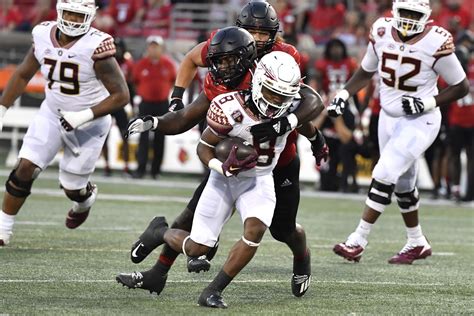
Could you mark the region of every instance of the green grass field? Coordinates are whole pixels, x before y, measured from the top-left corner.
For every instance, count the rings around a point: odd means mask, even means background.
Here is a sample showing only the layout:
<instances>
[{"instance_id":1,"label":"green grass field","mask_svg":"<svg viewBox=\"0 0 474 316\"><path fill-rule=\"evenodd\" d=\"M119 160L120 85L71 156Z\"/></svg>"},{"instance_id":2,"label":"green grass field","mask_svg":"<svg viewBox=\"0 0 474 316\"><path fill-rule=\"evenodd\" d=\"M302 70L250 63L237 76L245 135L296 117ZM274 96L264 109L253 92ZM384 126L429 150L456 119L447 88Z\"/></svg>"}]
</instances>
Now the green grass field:
<instances>
[{"instance_id":1,"label":"green grass field","mask_svg":"<svg viewBox=\"0 0 474 316\"><path fill-rule=\"evenodd\" d=\"M243 315L256 314L274 315L355 314L473 314L474 210L472 206L432 205L423 207L421 217L424 231L432 243L434 255L411 266L392 266L386 261L405 244L405 231L396 204L391 205L374 228L366 251L359 265L347 262L332 253L332 245L344 240L357 224L363 205L363 196L358 200L306 196L302 198L298 221L305 226L312 255L313 280L310 289L303 298L292 297L289 280L292 272L292 257L287 247L275 241L267 234L254 259L224 292L224 297L229 306L224 312L198 307L196 302L201 291L219 270L231 246L241 235L242 227L238 215L231 219L221 237L221 245L209 273L187 274L184 259L179 257L168 278L168 285L159 297L142 290L128 290L114 281L118 272L144 271L154 264L158 251L137 266L129 260L129 248L153 216L162 214L170 221L182 210L197 180L166 178L174 182L138 182L116 178L114 183L107 183L104 178L97 178L99 197L87 222L77 230L68 230L63 224L70 203L59 190L54 170L41 176L34 186L33 193L18 216L11 245L0 250L0 314L49 314L118 315L146 314L163 315L206 314L220 312ZM6 169L0 178L1 183L5 182Z\"/></svg>"}]
</instances>

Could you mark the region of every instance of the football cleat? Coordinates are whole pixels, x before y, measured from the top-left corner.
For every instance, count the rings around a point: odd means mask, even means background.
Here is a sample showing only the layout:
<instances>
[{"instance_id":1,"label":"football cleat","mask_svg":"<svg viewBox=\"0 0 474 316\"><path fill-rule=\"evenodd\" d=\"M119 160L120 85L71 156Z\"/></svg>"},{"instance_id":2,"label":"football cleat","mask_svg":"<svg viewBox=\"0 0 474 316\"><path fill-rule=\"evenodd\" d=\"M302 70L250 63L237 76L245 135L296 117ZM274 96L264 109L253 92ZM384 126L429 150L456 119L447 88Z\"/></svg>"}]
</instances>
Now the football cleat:
<instances>
[{"instance_id":1,"label":"football cleat","mask_svg":"<svg viewBox=\"0 0 474 316\"><path fill-rule=\"evenodd\" d=\"M348 238L346 242L337 244L333 247L333 251L338 255L344 258L349 261L358 262L360 261L363 252L367 244L367 240L358 234L353 232Z\"/></svg>"},{"instance_id":2,"label":"football cleat","mask_svg":"<svg viewBox=\"0 0 474 316\"><path fill-rule=\"evenodd\" d=\"M85 222L89 214L90 210L90 208L85 211L80 213L73 212L73 209L69 210L65 223L66 227L70 229L74 229L78 227L83 223Z\"/></svg>"},{"instance_id":3,"label":"football cleat","mask_svg":"<svg viewBox=\"0 0 474 316\"><path fill-rule=\"evenodd\" d=\"M215 308L227 308L227 304L223 301L223 299L221 295L218 291L209 291L205 289L201 294L198 300L198 304L201 306Z\"/></svg>"},{"instance_id":4,"label":"football cleat","mask_svg":"<svg viewBox=\"0 0 474 316\"><path fill-rule=\"evenodd\" d=\"M188 272L200 273L202 271L207 271L209 270L211 265L209 261L206 256L207 255L203 255L199 257L188 257L187 260L187 266Z\"/></svg>"},{"instance_id":5,"label":"football cleat","mask_svg":"<svg viewBox=\"0 0 474 316\"><path fill-rule=\"evenodd\" d=\"M387 261L391 264L412 264L416 260L420 259L424 259L432 255L432 250L430 245L427 241L425 245L413 245L408 243L404 246L400 252Z\"/></svg>"},{"instance_id":6,"label":"football cleat","mask_svg":"<svg viewBox=\"0 0 474 316\"><path fill-rule=\"evenodd\" d=\"M311 280L311 262L309 248L306 257L302 260L293 260L293 273L291 281L291 286L292 292L294 296L299 297L303 296L309 288Z\"/></svg>"},{"instance_id":7,"label":"football cleat","mask_svg":"<svg viewBox=\"0 0 474 316\"><path fill-rule=\"evenodd\" d=\"M154 249L164 243L163 237L164 233L168 227L165 217L155 217L149 224L145 231L140 235L139 240L134 243L131 250L131 261L135 263L139 263L145 259Z\"/></svg>"},{"instance_id":8,"label":"football cleat","mask_svg":"<svg viewBox=\"0 0 474 316\"><path fill-rule=\"evenodd\" d=\"M142 289L147 290L151 293L155 293L158 295L161 293L165 286L167 279L167 274L163 275L156 275L150 280L146 279L141 272L135 272L131 273L122 273L116 276L116 281L126 287L130 289L134 289L138 288Z\"/></svg>"}]
</instances>

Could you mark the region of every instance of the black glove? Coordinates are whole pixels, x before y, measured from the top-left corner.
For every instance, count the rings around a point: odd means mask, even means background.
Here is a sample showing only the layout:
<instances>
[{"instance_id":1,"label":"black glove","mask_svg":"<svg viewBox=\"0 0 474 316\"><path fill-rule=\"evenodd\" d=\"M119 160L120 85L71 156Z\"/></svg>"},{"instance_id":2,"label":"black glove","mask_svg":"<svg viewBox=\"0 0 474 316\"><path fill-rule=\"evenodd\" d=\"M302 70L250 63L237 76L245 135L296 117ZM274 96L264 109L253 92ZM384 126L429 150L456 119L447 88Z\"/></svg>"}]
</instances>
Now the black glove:
<instances>
[{"instance_id":1,"label":"black glove","mask_svg":"<svg viewBox=\"0 0 474 316\"><path fill-rule=\"evenodd\" d=\"M184 108L184 104L182 100L184 94L185 88L177 86L174 86L173 91L171 96L171 100L170 105L168 109L171 112L177 111L182 109Z\"/></svg>"},{"instance_id":2,"label":"black glove","mask_svg":"<svg viewBox=\"0 0 474 316\"><path fill-rule=\"evenodd\" d=\"M292 129L287 117L286 116L273 119L268 122L263 123L255 125L250 128L250 131L253 137L258 143L262 143L283 135Z\"/></svg>"},{"instance_id":3,"label":"black glove","mask_svg":"<svg viewBox=\"0 0 474 316\"><path fill-rule=\"evenodd\" d=\"M331 117L335 117L339 116L343 114L345 109L347 105L347 100L346 102L343 98L337 97L337 94L336 97L332 100L330 104L327 108L328 115Z\"/></svg>"},{"instance_id":4,"label":"black glove","mask_svg":"<svg viewBox=\"0 0 474 316\"><path fill-rule=\"evenodd\" d=\"M322 161L327 161L327 160L329 156L329 149L327 145L324 137L322 133L318 130L317 129L316 137L317 138L311 141L310 139L312 153L316 160L316 164L318 167L320 166Z\"/></svg>"},{"instance_id":5,"label":"black glove","mask_svg":"<svg viewBox=\"0 0 474 316\"><path fill-rule=\"evenodd\" d=\"M184 104L182 100L177 98L173 99L172 99L170 103L169 108L168 107L169 112L173 112L178 111L184 108Z\"/></svg>"},{"instance_id":6,"label":"black glove","mask_svg":"<svg viewBox=\"0 0 474 316\"><path fill-rule=\"evenodd\" d=\"M411 115L423 113L425 109L425 106L421 98L417 97L408 96L404 95L406 96L402 96L402 104L403 110L407 115Z\"/></svg>"}]
</instances>

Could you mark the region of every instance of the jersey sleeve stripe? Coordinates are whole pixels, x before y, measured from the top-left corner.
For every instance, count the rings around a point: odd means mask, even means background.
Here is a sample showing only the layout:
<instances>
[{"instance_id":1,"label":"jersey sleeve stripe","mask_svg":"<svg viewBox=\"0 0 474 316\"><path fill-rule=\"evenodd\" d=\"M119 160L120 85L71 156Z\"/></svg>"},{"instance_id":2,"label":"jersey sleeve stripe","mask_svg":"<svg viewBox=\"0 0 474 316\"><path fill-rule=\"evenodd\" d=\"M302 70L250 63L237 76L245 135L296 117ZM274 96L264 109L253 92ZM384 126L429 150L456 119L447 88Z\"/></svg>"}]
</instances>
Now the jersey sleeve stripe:
<instances>
[{"instance_id":1,"label":"jersey sleeve stripe","mask_svg":"<svg viewBox=\"0 0 474 316\"><path fill-rule=\"evenodd\" d=\"M110 37L101 42L101 43L96 49L93 54L92 59L95 60L103 59L114 56L116 52L116 50L115 45L113 39Z\"/></svg>"},{"instance_id":2,"label":"jersey sleeve stripe","mask_svg":"<svg viewBox=\"0 0 474 316\"><path fill-rule=\"evenodd\" d=\"M210 107L207 113L207 122L210 128L214 131L219 135L226 135L232 130L232 126L229 122L226 116L220 107L215 102L211 102Z\"/></svg>"}]
</instances>

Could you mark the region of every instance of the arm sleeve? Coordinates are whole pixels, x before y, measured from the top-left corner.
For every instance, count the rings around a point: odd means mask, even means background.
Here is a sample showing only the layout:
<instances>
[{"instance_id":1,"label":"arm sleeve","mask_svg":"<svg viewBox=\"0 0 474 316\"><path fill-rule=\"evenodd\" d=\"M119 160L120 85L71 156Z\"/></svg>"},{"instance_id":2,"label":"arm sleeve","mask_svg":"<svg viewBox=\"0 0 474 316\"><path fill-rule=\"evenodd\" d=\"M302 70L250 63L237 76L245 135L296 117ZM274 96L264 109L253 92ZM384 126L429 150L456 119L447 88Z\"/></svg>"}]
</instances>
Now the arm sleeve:
<instances>
[{"instance_id":1,"label":"arm sleeve","mask_svg":"<svg viewBox=\"0 0 474 316\"><path fill-rule=\"evenodd\" d=\"M466 76L466 75L460 63L455 54L450 54L450 55L440 58L435 64L433 68L443 79L448 85L452 86L457 84L461 82Z\"/></svg>"},{"instance_id":2,"label":"arm sleeve","mask_svg":"<svg viewBox=\"0 0 474 316\"><path fill-rule=\"evenodd\" d=\"M373 72L377 71L378 67L378 58L375 52L375 49L372 43L373 42L369 42L366 52L363 59L361 63L361 66L365 72Z\"/></svg>"}]
</instances>

